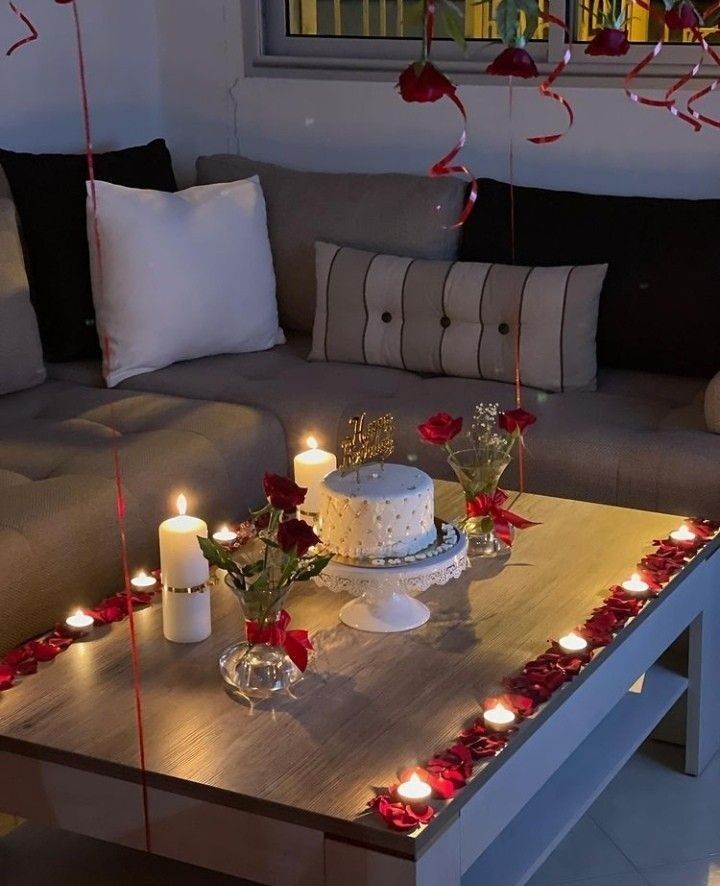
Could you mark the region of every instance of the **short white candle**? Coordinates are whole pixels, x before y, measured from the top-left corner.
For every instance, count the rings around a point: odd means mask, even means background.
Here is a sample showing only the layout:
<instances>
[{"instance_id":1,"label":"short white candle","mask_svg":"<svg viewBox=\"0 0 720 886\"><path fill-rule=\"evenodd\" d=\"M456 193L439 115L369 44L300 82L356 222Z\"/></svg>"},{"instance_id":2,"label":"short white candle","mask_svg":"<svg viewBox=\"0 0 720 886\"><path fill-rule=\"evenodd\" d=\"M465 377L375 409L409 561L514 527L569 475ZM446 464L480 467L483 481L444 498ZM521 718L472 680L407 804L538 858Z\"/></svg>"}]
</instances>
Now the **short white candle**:
<instances>
[{"instance_id":1,"label":"short white candle","mask_svg":"<svg viewBox=\"0 0 720 886\"><path fill-rule=\"evenodd\" d=\"M213 539L217 544L226 545L231 545L235 543L237 539L237 533L229 528L226 524L213 534Z\"/></svg>"},{"instance_id":2,"label":"short white candle","mask_svg":"<svg viewBox=\"0 0 720 886\"><path fill-rule=\"evenodd\" d=\"M187 503L185 495L180 495L177 500L178 516L164 521L159 528L160 558L162 580L165 587L180 588L190 588L200 586L209 580L209 565L203 554L198 542L198 537L208 538L208 529L206 523L198 518L186 515Z\"/></svg>"},{"instance_id":3,"label":"short white candle","mask_svg":"<svg viewBox=\"0 0 720 886\"><path fill-rule=\"evenodd\" d=\"M93 617L85 613L81 609L77 609L75 613L66 619L65 625L71 633L82 633L90 630L94 625L94 621Z\"/></svg>"},{"instance_id":4,"label":"short white candle","mask_svg":"<svg viewBox=\"0 0 720 886\"><path fill-rule=\"evenodd\" d=\"M584 638L574 632L572 632L558 639L558 644L563 651L567 653L571 653L583 651L587 648L588 644Z\"/></svg>"},{"instance_id":5,"label":"short white candle","mask_svg":"<svg viewBox=\"0 0 720 886\"><path fill-rule=\"evenodd\" d=\"M643 597L648 595L650 588L648 584L644 581L643 581L638 573L633 573L630 579L622 583L623 590L632 595L638 597Z\"/></svg>"},{"instance_id":6,"label":"short white candle","mask_svg":"<svg viewBox=\"0 0 720 886\"><path fill-rule=\"evenodd\" d=\"M416 773L413 773L408 780L400 784L396 790L397 796L405 803L414 807L426 807L433 791L430 785L422 781Z\"/></svg>"},{"instance_id":7,"label":"short white candle","mask_svg":"<svg viewBox=\"0 0 720 886\"><path fill-rule=\"evenodd\" d=\"M294 457L294 475L295 481L300 487L307 488L306 499L299 509L304 512L316 514L319 510L320 487L323 480L328 474L337 469L337 460L335 455L318 448L318 441L313 437L308 437L307 442L308 449Z\"/></svg>"},{"instance_id":8,"label":"short white candle","mask_svg":"<svg viewBox=\"0 0 720 886\"><path fill-rule=\"evenodd\" d=\"M693 542L696 538L696 534L684 523L680 528L670 533L670 538L675 541L680 542Z\"/></svg>"},{"instance_id":9,"label":"short white candle","mask_svg":"<svg viewBox=\"0 0 720 886\"><path fill-rule=\"evenodd\" d=\"M515 721L515 714L506 707L501 702L497 702L495 706L485 711L483 716L485 725L495 731L500 732L507 731Z\"/></svg>"},{"instance_id":10,"label":"short white candle","mask_svg":"<svg viewBox=\"0 0 720 886\"><path fill-rule=\"evenodd\" d=\"M143 592L147 592L157 584L156 580L153 576L149 575L143 570L140 570L131 580L131 584L134 589Z\"/></svg>"}]
</instances>

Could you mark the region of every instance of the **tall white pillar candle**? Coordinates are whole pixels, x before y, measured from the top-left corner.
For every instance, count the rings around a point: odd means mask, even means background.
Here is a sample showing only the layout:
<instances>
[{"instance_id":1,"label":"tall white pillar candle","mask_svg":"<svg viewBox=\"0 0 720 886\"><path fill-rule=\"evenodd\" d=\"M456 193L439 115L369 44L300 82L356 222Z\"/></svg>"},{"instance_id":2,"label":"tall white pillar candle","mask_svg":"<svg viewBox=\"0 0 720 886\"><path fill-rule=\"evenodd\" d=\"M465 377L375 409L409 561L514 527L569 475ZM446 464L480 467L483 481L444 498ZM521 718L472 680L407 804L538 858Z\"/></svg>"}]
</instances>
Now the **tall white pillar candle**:
<instances>
[{"instance_id":1,"label":"tall white pillar candle","mask_svg":"<svg viewBox=\"0 0 720 886\"><path fill-rule=\"evenodd\" d=\"M209 582L209 564L205 559L199 546L198 537L208 537L208 529L206 523L198 518L187 515L185 496L178 497L178 515L163 522L159 528L161 574L163 586L163 628L166 639L180 643L200 642L211 635L211 612Z\"/></svg>"},{"instance_id":2,"label":"tall white pillar candle","mask_svg":"<svg viewBox=\"0 0 720 886\"><path fill-rule=\"evenodd\" d=\"M309 437L307 441L308 449L294 457L294 473L295 481L299 486L308 489L305 501L299 509L305 513L316 514L319 510L319 498L321 482L328 474L337 469L337 460L334 454L319 449L317 440L313 437Z\"/></svg>"}]
</instances>

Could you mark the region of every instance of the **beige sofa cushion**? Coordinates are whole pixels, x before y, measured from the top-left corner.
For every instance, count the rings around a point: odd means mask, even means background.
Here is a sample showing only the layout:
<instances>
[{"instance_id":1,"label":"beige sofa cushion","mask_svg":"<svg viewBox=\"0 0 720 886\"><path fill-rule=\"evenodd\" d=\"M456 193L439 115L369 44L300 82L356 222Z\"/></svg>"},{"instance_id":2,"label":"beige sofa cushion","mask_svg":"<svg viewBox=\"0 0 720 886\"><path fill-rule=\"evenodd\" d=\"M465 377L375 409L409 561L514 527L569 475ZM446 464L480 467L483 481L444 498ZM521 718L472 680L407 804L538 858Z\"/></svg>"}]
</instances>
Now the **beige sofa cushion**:
<instances>
[{"instance_id":1,"label":"beige sofa cushion","mask_svg":"<svg viewBox=\"0 0 720 886\"><path fill-rule=\"evenodd\" d=\"M399 174L346 174L302 172L233 155L199 157L197 164L198 185L225 182L258 175L266 197L269 230L277 280L277 291L281 324L285 330L312 331L315 306L315 241L324 240L373 251L431 259L451 259L456 257L460 230L452 227L462 208L466 184L458 179L424 177Z\"/></svg>"},{"instance_id":2,"label":"beige sofa cushion","mask_svg":"<svg viewBox=\"0 0 720 886\"><path fill-rule=\"evenodd\" d=\"M710 381L705 392L704 405L705 420L708 430L714 433L720 434L720 371Z\"/></svg>"},{"instance_id":3,"label":"beige sofa cushion","mask_svg":"<svg viewBox=\"0 0 720 886\"><path fill-rule=\"evenodd\" d=\"M517 344L523 384L546 391L594 390L596 382L595 344L600 293L607 265L548 268L530 268L497 264L421 260L373 253L324 243L317 243L317 303L311 360L336 361L386 366L455 377L515 382Z\"/></svg>"},{"instance_id":4,"label":"beige sofa cushion","mask_svg":"<svg viewBox=\"0 0 720 886\"><path fill-rule=\"evenodd\" d=\"M76 606L92 604L122 588L112 452L113 427L117 427L127 509L127 537L131 569L152 569L158 565L157 526L172 511L178 491L185 492L194 512L206 519L211 528L225 522L245 519L249 507L255 507L263 497L260 482L263 470L285 471L287 460L284 436L276 418L267 412L241 406L82 387L56 382L0 397L0 563L4 572L0 598L0 652L50 628Z\"/></svg>"},{"instance_id":5,"label":"beige sofa cushion","mask_svg":"<svg viewBox=\"0 0 720 886\"><path fill-rule=\"evenodd\" d=\"M17 226L14 203L9 199L0 196L0 394L22 390L42 383L46 377L36 316L30 301L29 290Z\"/></svg>"}]
</instances>

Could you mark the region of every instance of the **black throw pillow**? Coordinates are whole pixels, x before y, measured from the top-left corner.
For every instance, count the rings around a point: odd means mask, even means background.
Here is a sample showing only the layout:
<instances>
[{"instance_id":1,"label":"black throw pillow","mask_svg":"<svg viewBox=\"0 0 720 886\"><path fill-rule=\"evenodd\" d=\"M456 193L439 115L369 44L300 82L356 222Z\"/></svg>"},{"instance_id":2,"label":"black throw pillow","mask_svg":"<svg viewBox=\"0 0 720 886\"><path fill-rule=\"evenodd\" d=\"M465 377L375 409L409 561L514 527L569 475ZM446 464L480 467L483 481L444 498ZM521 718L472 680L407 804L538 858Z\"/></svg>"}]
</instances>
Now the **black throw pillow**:
<instances>
[{"instance_id":1,"label":"black throw pillow","mask_svg":"<svg viewBox=\"0 0 720 886\"><path fill-rule=\"evenodd\" d=\"M100 356L100 349L96 331L90 274L86 219L86 195L87 163L85 155L41 154L17 153L0 149L0 162L6 174L19 217L32 299L37 315L46 361L57 362ZM96 179L127 187L174 192L176 187L170 154L163 140L158 139L147 145L94 155Z\"/></svg>"},{"instance_id":2,"label":"black throw pillow","mask_svg":"<svg viewBox=\"0 0 720 886\"><path fill-rule=\"evenodd\" d=\"M601 298L598 332L598 363L603 366L670 374L711 377L720 369L720 300L713 271L712 249L720 234L720 201L600 195L515 187L516 265L549 266L609 263ZM511 263L510 192L508 184L480 179L478 201L462 232L460 260Z\"/></svg>"}]
</instances>

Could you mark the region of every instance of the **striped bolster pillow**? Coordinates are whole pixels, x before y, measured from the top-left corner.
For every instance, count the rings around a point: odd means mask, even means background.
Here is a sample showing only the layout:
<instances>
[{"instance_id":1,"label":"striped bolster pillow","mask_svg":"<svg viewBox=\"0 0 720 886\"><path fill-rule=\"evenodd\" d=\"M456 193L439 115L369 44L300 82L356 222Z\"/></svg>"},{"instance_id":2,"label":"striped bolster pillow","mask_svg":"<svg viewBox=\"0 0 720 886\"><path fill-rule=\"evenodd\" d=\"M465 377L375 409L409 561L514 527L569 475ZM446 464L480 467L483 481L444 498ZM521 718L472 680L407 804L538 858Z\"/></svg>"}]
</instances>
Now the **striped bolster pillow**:
<instances>
[{"instance_id":1,"label":"striped bolster pillow","mask_svg":"<svg viewBox=\"0 0 720 886\"><path fill-rule=\"evenodd\" d=\"M532 268L480 263L436 261L381 255L320 242L316 244L317 299L311 360L362 363L451 376L513 382L518 353L523 385L549 391L594 390L596 382L596 338L599 298L608 265L543 268Z\"/></svg>"}]
</instances>

